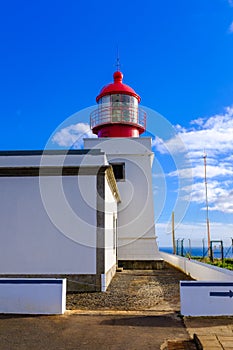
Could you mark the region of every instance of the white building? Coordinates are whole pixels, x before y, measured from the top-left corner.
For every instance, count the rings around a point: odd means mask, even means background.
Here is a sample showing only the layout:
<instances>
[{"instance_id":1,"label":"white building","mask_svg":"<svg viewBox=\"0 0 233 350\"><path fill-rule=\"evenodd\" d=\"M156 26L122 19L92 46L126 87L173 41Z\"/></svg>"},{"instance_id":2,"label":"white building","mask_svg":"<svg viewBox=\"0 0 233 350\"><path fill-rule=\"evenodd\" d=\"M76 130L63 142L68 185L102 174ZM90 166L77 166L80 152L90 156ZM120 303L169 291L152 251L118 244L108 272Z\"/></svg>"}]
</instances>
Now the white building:
<instances>
[{"instance_id":1,"label":"white building","mask_svg":"<svg viewBox=\"0 0 233 350\"><path fill-rule=\"evenodd\" d=\"M119 194L112 169L108 164L104 152L97 151L48 151L0 152L0 216L1 224L0 233L1 237L0 252L0 277L21 277L25 276L38 277L68 277L68 290L105 290L115 272L116 266L116 234L117 204L120 200Z\"/></svg>"},{"instance_id":2,"label":"white building","mask_svg":"<svg viewBox=\"0 0 233 350\"><path fill-rule=\"evenodd\" d=\"M145 130L146 114L138 108L140 98L133 89L122 83L122 72L114 72L114 82L103 88L97 97L98 107L91 116L91 126L94 133L98 134L98 139L85 139L85 150L59 151L18 151L0 152L0 235L1 239L0 250L0 276L17 277L67 277L69 290L105 291L115 273L117 264L127 268L161 268L163 263L157 248L154 225L154 216L151 167L153 159L150 139L138 136Z\"/></svg>"}]
</instances>

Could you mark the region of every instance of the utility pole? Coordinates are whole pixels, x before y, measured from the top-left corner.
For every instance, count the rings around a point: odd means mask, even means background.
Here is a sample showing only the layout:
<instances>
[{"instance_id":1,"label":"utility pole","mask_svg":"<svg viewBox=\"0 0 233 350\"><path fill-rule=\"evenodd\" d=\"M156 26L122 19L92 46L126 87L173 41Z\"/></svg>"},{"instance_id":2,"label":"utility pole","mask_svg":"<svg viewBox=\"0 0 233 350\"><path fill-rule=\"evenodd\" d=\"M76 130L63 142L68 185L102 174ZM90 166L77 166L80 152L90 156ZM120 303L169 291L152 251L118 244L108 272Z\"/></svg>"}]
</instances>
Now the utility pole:
<instances>
[{"instance_id":1,"label":"utility pole","mask_svg":"<svg viewBox=\"0 0 233 350\"><path fill-rule=\"evenodd\" d=\"M212 255L211 252L211 245L210 232L209 215L209 210L208 197L207 180L207 174L206 170L207 160L207 155L205 151L204 152L203 158L204 160L204 174L205 190L206 208L206 218L207 230L208 248L208 255L211 260Z\"/></svg>"},{"instance_id":2,"label":"utility pole","mask_svg":"<svg viewBox=\"0 0 233 350\"><path fill-rule=\"evenodd\" d=\"M176 249L175 234L175 229L174 214L174 210L172 213L172 234L173 250L173 254L176 254Z\"/></svg>"}]
</instances>

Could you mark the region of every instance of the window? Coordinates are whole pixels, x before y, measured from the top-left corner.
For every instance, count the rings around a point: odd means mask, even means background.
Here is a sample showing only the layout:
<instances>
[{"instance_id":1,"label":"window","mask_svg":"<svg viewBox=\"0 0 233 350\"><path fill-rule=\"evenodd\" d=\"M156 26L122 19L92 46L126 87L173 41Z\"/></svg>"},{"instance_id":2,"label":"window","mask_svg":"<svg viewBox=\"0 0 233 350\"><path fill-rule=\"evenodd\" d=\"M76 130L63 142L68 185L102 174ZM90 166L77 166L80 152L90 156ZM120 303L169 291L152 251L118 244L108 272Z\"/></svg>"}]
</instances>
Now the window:
<instances>
[{"instance_id":1,"label":"window","mask_svg":"<svg viewBox=\"0 0 233 350\"><path fill-rule=\"evenodd\" d=\"M108 94L107 96L103 96L98 102L98 104L110 104L110 97Z\"/></svg>"},{"instance_id":2,"label":"window","mask_svg":"<svg viewBox=\"0 0 233 350\"><path fill-rule=\"evenodd\" d=\"M116 181L124 181L125 179L125 163L110 163L111 167L112 166L114 174Z\"/></svg>"},{"instance_id":3,"label":"window","mask_svg":"<svg viewBox=\"0 0 233 350\"><path fill-rule=\"evenodd\" d=\"M112 106L127 105L133 106L137 107L138 105L138 101L136 97L124 94L113 94L109 96L112 104Z\"/></svg>"}]
</instances>

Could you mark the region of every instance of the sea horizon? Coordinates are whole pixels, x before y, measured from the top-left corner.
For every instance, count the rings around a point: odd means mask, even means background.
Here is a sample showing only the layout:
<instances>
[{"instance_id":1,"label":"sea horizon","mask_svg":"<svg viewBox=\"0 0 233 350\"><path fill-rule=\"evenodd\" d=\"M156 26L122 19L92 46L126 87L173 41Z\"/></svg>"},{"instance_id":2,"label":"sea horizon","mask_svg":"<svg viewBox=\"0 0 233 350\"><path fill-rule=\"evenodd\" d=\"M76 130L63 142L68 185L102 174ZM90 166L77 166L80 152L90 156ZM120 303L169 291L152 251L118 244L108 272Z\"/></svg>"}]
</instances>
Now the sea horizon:
<instances>
[{"instance_id":1,"label":"sea horizon","mask_svg":"<svg viewBox=\"0 0 233 350\"><path fill-rule=\"evenodd\" d=\"M204 248L200 246L194 247L188 247L184 246L183 249L183 256L187 256L188 255L196 257L203 257L208 256L208 251L207 247L204 247ZM223 250L223 254L224 258L233 258L233 247L231 246L227 247L224 247ZM169 247L159 247L159 249L160 251L172 254L173 253L173 249L170 245ZM215 258L221 258L221 252L219 248L215 248L214 250L213 248L213 254ZM177 255L181 255L181 247L179 247L177 254Z\"/></svg>"}]
</instances>

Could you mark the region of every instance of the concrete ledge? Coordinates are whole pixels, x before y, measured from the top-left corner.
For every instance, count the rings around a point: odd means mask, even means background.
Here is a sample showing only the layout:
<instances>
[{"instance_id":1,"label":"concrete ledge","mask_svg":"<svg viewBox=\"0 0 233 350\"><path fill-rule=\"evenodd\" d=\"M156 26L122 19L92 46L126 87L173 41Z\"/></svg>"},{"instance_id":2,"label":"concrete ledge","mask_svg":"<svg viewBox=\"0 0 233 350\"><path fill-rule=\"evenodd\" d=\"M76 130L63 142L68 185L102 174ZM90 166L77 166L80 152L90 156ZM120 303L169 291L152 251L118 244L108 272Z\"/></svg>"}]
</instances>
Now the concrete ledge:
<instances>
[{"instance_id":1,"label":"concrete ledge","mask_svg":"<svg viewBox=\"0 0 233 350\"><path fill-rule=\"evenodd\" d=\"M175 255L162 252L160 252L162 258L171 265L179 269L185 273L185 274L190 275L193 279L207 281L233 281L233 271L207 264L203 263L190 259Z\"/></svg>"},{"instance_id":2,"label":"concrete ledge","mask_svg":"<svg viewBox=\"0 0 233 350\"><path fill-rule=\"evenodd\" d=\"M118 267L122 267L125 269L135 269L141 270L139 269L146 270L159 270L164 268L164 260L162 259L160 260L118 260Z\"/></svg>"},{"instance_id":3,"label":"concrete ledge","mask_svg":"<svg viewBox=\"0 0 233 350\"><path fill-rule=\"evenodd\" d=\"M66 307L66 279L31 279L21 278L9 279L0 279L0 313L23 314L64 314Z\"/></svg>"}]
</instances>

